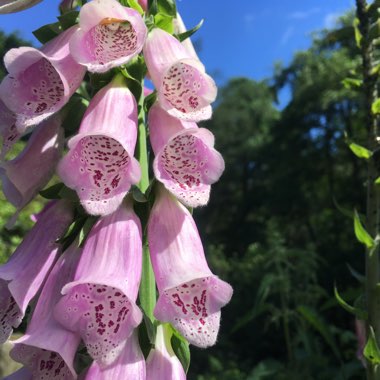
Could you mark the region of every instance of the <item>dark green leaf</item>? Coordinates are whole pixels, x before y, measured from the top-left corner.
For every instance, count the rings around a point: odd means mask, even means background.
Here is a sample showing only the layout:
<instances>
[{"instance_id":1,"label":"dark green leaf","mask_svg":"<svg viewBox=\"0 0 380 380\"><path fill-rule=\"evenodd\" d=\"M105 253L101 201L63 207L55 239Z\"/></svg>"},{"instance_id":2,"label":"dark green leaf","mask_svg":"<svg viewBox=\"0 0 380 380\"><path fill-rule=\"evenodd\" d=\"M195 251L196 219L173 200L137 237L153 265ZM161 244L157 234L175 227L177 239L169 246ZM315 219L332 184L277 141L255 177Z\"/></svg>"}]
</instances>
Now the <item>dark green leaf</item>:
<instances>
[{"instance_id":1,"label":"dark green leaf","mask_svg":"<svg viewBox=\"0 0 380 380\"><path fill-rule=\"evenodd\" d=\"M355 209L354 214L354 229L357 240L362 243L368 248L372 248L375 244L374 240L365 229L361 222L358 212Z\"/></svg>"},{"instance_id":2,"label":"dark green leaf","mask_svg":"<svg viewBox=\"0 0 380 380\"><path fill-rule=\"evenodd\" d=\"M157 2L158 8L158 12L172 17L173 18L175 18L177 13L176 5L175 0L158 0Z\"/></svg>"},{"instance_id":3,"label":"dark green leaf","mask_svg":"<svg viewBox=\"0 0 380 380\"><path fill-rule=\"evenodd\" d=\"M68 103L64 108L63 112L64 118L62 125L66 133L66 137L67 137L78 130L84 114L88 106L89 101L78 94L74 94Z\"/></svg>"},{"instance_id":4,"label":"dark green leaf","mask_svg":"<svg viewBox=\"0 0 380 380\"><path fill-rule=\"evenodd\" d=\"M67 199L72 201L79 202L79 199L77 193L73 190L65 186L59 191L59 197L63 199Z\"/></svg>"},{"instance_id":5,"label":"dark green leaf","mask_svg":"<svg viewBox=\"0 0 380 380\"><path fill-rule=\"evenodd\" d=\"M352 276L362 284L365 282L365 276L361 274L353 268L348 264L346 264Z\"/></svg>"},{"instance_id":6,"label":"dark green leaf","mask_svg":"<svg viewBox=\"0 0 380 380\"><path fill-rule=\"evenodd\" d=\"M372 104L371 109L371 110L374 115L379 114L380 114L380 99L378 99Z\"/></svg>"},{"instance_id":7,"label":"dark green leaf","mask_svg":"<svg viewBox=\"0 0 380 380\"><path fill-rule=\"evenodd\" d=\"M62 30L61 24L58 22L54 23L45 25L34 31L33 30L33 34L38 40L38 41L44 44L48 42L59 35Z\"/></svg>"},{"instance_id":8,"label":"dark green leaf","mask_svg":"<svg viewBox=\"0 0 380 380\"><path fill-rule=\"evenodd\" d=\"M132 186L132 194L135 201L140 203L144 203L148 201L148 199L146 197L136 185Z\"/></svg>"},{"instance_id":9,"label":"dark green leaf","mask_svg":"<svg viewBox=\"0 0 380 380\"><path fill-rule=\"evenodd\" d=\"M171 327L173 334L171 338L171 342L173 350L176 355L180 361L186 373L188 371L190 363L190 351L189 344L185 338L175 329L171 326Z\"/></svg>"},{"instance_id":10,"label":"dark green leaf","mask_svg":"<svg viewBox=\"0 0 380 380\"><path fill-rule=\"evenodd\" d=\"M147 113L151 107L155 102L157 98L157 92L155 91L145 97L144 102L144 111Z\"/></svg>"},{"instance_id":11,"label":"dark green leaf","mask_svg":"<svg viewBox=\"0 0 380 380\"><path fill-rule=\"evenodd\" d=\"M374 365L376 365L380 364L380 351L376 341L376 337L373 329L371 325L369 328L369 337L366 345L363 352L364 357L370 362Z\"/></svg>"},{"instance_id":12,"label":"dark green leaf","mask_svg":"<svg viewBox=\"0 0 380 380\"><path fill-rule=\"evenodd\" d=\"M60 16L58 16L58 19L61 25L63 30L65 30L78 23L78 21L79 11L73 10L71 11L66 13Z\"/></svg>"},{"instance_id":13,"label":"dark green leaf","mask_svg":"<svg viewBox=\"0 0 380 380\"><path fill-rule=\"evenodd\" d=\"M348 312L354 315L359 319L361 319L366 320L368 316L366 311L358 308L353 307L343 300L339 294L337 289L335 285L334 288L334 294L336 299L340 306Z\"/></svg>"},{"instance_id":14,"label":"dark green leaf","mask_svg":"<svg viewBox=\"0 0 380 380\"><path fill-rule=\"evenodd\" d=\"M47 199L58 199L62 198L59 195L60 191L64 188L64 184L62 183L59 183L55 184L46 189L40 191L39 194L43 197Z\"/></svg>"},{"instance_id":15,"label":"dark green leaf","mask_svg":"<svg viewBox=\"0 0 380 380\"><path fill-rule=\"evenodd\" d=\"M198 30L200 29L200 28L203 24L204 20L202 19L195 27L183 33L177 35L177 37L181 42L190 37Z\"/></svg>"},{"instance_id":16,"label":"dark green leaf","mask_svg":"<svg viewBox=\"0 0 380 380\"><path fill-rule=\"evenodd\" d=\"M83 245L86 240L89 233L96 222L98 218L93 216L87 218L83 226L80 231L79 236L79 246L83 246Z\"/></svg>"}]
</instances>

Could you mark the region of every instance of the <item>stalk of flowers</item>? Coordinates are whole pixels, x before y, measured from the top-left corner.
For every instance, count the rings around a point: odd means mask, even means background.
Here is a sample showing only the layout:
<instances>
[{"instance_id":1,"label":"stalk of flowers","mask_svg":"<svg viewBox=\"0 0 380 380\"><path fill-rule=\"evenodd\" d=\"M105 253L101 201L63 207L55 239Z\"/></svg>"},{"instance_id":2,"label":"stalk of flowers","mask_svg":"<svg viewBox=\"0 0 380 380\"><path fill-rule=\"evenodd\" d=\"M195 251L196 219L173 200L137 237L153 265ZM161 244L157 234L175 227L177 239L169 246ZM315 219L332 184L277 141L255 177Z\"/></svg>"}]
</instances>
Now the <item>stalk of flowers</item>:
<instances>
[{"instance_id":1,"label":"stalk of flowers","mask_svg":"<svg viewBox=\"0 0 380 380\"><path fill-rule=\"evenodd\" d=\"M9 378L41 379L52 378L77 379L73 364L79 341L83 342L92 362L79 376L85 380L107 380L117 378L181 380L187 376L170 342L174 327L182 336L182 349L188 349L188 343L204 348L215 344L220 324L220 309L228 303L232 295L232 287L212 273L208 265L196 225L187 207L205 206L209 200L211 185L219 179L224 169L224 159L214 148L214 137L210 131L198 127L196 122L212 117L211 104L216 98L216 86L195 53L171 34L184 32L184 26L174 6L170 11L172 24L165 31L156 16L160 8L141 0L134 10L134 2L111 0L94 0L82 6L79 13L79 24L70 27L39 50L31 48L14 49L6 55L5 62L9 73L0 86L0 132L3 137L3 157L27 127L37 125L25 150L31 152L29 159L19 159L17 170L5 170L5 164L11 168L12 160L4 163L4 189L10 201L20 208L34 197L46 183L47 175L38 180L28 174L37 169L40 162L47 161L46 168L55 167L58 156L44 156L47 142L52 143L53 126L60 128L66 113L55 115L78 89L87 70L91 82L80 86L78 97L94 93L77 130L72 130L65 121L68 151L58 164L57 173L63 182L43 192L53 198L69 198L48 205L36 219L36 225L8 263L0 267L1 291L7 296L0 299L6 313L0 314L5 341L24 316L26 306L45 281L24 336L15 342L11 356L25 366ZM136 329L144 319L141 309L146 313L146 329L152 328L150 344L142 350L149 353L144 358ZM149 180L146 118L148 123L152 148L154 177L163 185ZM22 294L20 303L10 288L25 273L26 294ZM147 72L156 88L157 100L152 107L146 99L155 97L143 85ZM71 1L61 1L63 15L78 3ZM29 266L30 256L25 253L27 244L36 251L34 264ZM47 241L49 249L42 249L35 241ZM59 207L63 207L61 218L68 217L61 223L56 211ZM12 88L15 95L9 100L4 94ZM91 86L98 77L103 82L98 88ZM156 301L156 283L160 295ZM38 171L45 172L45 164ZM160 321L151 324L155 317Z\"/></svg>"}]
</instances>

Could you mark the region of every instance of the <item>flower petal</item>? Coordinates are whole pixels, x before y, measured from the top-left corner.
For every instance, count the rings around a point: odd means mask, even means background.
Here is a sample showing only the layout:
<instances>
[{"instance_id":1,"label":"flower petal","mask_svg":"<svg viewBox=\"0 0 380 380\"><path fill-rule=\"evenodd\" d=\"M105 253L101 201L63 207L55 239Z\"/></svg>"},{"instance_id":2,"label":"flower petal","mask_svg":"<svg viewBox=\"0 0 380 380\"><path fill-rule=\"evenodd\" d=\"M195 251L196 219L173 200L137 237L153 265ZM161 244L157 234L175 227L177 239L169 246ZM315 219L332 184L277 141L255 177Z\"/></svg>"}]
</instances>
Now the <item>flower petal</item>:
<instances>
[{"instance_id":1,"label":"flower petal","mask_svg":"<svg viewBox=\"0 0 380 380\"><path fill-rule=\"evenodd\" d=\"M29 8L37 4L43 0L3 0L0 5L0 14L5 14L18 12Z\"/></svg>"},{"instance_id":2,"label":"flower petal","mask_svg":"<svg viewBox=\"0 0 380 380\"><path fill-rule=\"evenodd\" d=\"M80 333L89 353L101 366L110 365L120 354L133 330L141 321L142 315L135 303L141 277L142 255L141 228L140 222L131 207L122 207L114 213L101 219L92 229L86 241L81 259L73 281L65 286L62 291L64 296L55 308L55 318L68 329Z\"/></svg>"}]
</instances>

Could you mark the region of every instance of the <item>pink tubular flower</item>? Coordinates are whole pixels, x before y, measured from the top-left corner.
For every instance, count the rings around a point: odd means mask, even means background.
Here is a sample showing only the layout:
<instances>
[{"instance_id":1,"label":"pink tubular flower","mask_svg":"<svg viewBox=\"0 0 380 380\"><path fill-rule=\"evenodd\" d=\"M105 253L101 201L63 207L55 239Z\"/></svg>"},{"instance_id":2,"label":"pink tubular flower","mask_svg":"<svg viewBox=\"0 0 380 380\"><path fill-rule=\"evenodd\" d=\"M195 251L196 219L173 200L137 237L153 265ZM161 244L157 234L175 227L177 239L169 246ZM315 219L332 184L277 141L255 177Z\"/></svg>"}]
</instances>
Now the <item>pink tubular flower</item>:
<instances>
[{"instance_id":1,"label":"pink tubular flower","mask_svg":"<svg viewBox=\"0 0 380 380\"><path fill-rule=\"evenodd\" d=\"M160 295L154 311L154 314L158 320L171 323L190 343L200 347L212 346L216 341L220 323L220 309L230 301L232 294L232 289L230 285L221 280L210 271L206 261L201 241L194 221L188 210L171 196L167 191L161 188L158 194L149 219L148 228L148 238L152 263Z\"/></svg>"},{"instance_id":2,"label":"pink tubular flower","mask_svg":"<svg viewBox=\"0 0 380 380\"><path fill-rule=\"evenodd\" d=\"M209 200L211 184L215 183L220 177L224 169L224 161L220 153L214 149L214 136L206 129L200 128L193 122L185 122L171 116L163 110L156 104L151 107L148 118L151 144L155 155L153 166L155 177L173 194L182 202L190 207L204 206Z\"/></svg>"},{"instance_id":3,"label":"pink tubular flower","mask_svg":"<svg viewBox=\"0 0 380 380\"><path fill-rule=\"evenodd\" d=\"M110 214L118 208L131 186L140 180L140 167L137 161L133 156L137 137L137 107L135 99L128 88L122 86L117 78L98 92L92 100L83 118L78 134L71 139L68 144L70 151L61 161L58 167L58 173L67 186L76 190L83 206L89 214L102 215Z\"/></svg>"},{"instance_id":4,"label":"pink tubular flower","mask_svg":"<svg viewBox=\"0 0 380 380\"><path fill-rule=\"evenodd\" d=\"M114 362L124 348L126 341L132 333L134 328L141 322L142 313L135 303L137 297L141 275L142 257L141 225L139 220L130 206L126 207L121 206L116 212L99 220L92 229L86 241L82 255L73 282L68 283L62 290L64 296L55 308L55 316L58 321L69 330L80 333L89 353L101 366L106 366Z\"/></svg>"},{"instance_id":5,"label":"pink tubular flower","mask_svg":"<svg viewBox=\"0 0 380 380\"><path fill-rule=\"evenodd\" d=\"M53 263L59 250L59 244L55 242L64 232L72 220L72 210L68 203L64 201L60 201L43 213L35 225L25 238L6 264L0 266L0 344L5 342L12 333L12 327L17 327L21 322L28 304L38 291Z\"/></svg>"},{"instance_id":6,"label":"pink tubular flower","mask_svg":"<svg viewBox=\"0 0 380 380\"><path fill-rule=\"evenodd\" d=\"M92 364L85 375L84 380L110 380L121 379L142 380L146 380L146 375L145 360L138 343L138 335L135 329L135 331L127 341L125 346L116 361L109 366L102 368L96 361Z\"/></svg>"},{"instance_id":7,"label":"pink tubular flower","mask_svg":"<svg viewBox=\"0 0 380 380\"><path fill-rule=\"evenodd\" d=\"M14 159L10 161L6 161L0 164L0 178L3 184L3 191L7 199L11 203L19 210L29 203L48 182L52 177L61 155L63 146L63 132L59 118L55 116L43 122L43 123L36 128L23 151Z\"/></svg>"},{"instance_id":8,"label":"pink tubular flower","mask_svg":"<svg viewBox=\"0 0 380 380\"><path fill-rule=\"evenodd\" d=\"M69 52L68 41L77 28L73 26L45 45L40 50L30 47L22 47L9 50L4 57L4 62L9 74L5 77L0 85L0 97L7 107L17 115L16 125L19 131L23 131L28 127L39 123L62 108L79 86L85 73L85 68L74 61Z\"/></svg>"},{"instance_id":9,"label":"pink tubular flower","mask_svg":"<svg viewBox=\"0 0 380 380\"><path fill-rule=\"evenodd\" d=\"M4 159L7 153L12 147L21 137L21 133L17 131L15 124L16 120L16 115L9 110L0 99L0 134L2 138L2 145L0 155L0 162Z\"/></svg>"},{"instance_id":10,"label":"pink tubular flower","mask_svg":"<svg viewBox=\"0 0 380 380\"><path fill-rule=\"evenodd\" d=\"M141 52L147 34L147 30L144 21L140 15L136 10L122 6L117 0L95 0L84 5L80 11L79 22L80 28L74 35L70 42L70 51L76 61L81 64L86 66L90 72L105 72L112 68L126 63Z\"/></svg>"},{"instance_id":11,"label":"pink tubular flower","mask_svg":"<svg viewBox=\"0 0 380 380\"><path fill-rule=\"evenodd\" d=\"M139 4L143 9L145 11L147 11L148 7L148 0L138 0Z\"/></svg>"},{"instance_id":12,"label":"pink tubular flower","mask_svg":"<svg viewBox=\"0 0 380 380\"><path fill-rule=\"evenodd\" d=\"M2 0L0 3L0 14L5 14L18 12L24 10L33 6L37 4L43 0Z\"/></svg>"},{"instance_id":13,"label":"pink tubular flower","mask_svg":"<svg viewBox=\"0 0 380 380\"><path fill-rule=\"evenodd\" d=\"M73 365L74 357L81 338L78 335L66 330L57 322L53 316L53 308L61 296L60 292L62 287L66 282L71 280L80 256L80 250L77 246L77 242L74 242L64 254L59 259L51 271L40 295L37 304L27 328L25 335L13 342L14 346L9 355L16 361L21 363L31 371L33 375L33 379L57 379L72 380L77 378Z\"/></svg>"},{"instance_id":14,"label":"pink tubular flower","mask_svg":"<svg viewBox=\"0 0 380 380\"><path fill-rule=\"evenodd\" d=\"M205 69L201 62L193 57L179 41L168 33L158 28L154 28L148 35L144 48L144 55L150 76L158 92L158 98L161 106L171 115L184 120L197 121L208 119L211 117L212 111L210 104L215 100L217 92L216 86L212 78L205 73Z\"/></svg>"},{"instance_id":15,"label":"pink tubular flower","mask_svg":"<svg viewBox=\"0 0 380 380\"><path fill-rule=\"evenodd\" d=\"M173 351L170 341L170 335L168 334L164 325L158 325L155 342L155 348L151 350L147 359L146 367L148 380L186 380L186 375L181 363Z\"/></svg>"}]
</instances>

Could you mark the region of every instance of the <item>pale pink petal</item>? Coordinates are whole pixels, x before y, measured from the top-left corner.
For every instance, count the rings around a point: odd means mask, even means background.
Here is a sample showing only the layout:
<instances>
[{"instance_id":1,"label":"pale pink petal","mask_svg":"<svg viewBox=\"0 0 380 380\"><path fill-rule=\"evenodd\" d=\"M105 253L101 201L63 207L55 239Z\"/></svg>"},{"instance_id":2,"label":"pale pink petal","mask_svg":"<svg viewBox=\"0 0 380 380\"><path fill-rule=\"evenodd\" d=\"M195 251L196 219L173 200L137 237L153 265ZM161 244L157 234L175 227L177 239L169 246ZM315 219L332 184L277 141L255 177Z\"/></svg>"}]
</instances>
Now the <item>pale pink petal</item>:
<instances>
[{"instance_id":1,"label":"pale pink petal","mask_svg":"<svg viewBox=\"0 0 380 380\"><path fill-rule=\"evenodd\" d=\"M174 353L170 343L170 337L165 330L164 325L158 325L155 342L155 348L151 350L148 356L146 365L147 379L156 380L186 380L186 375L181 363Z\"/></svg>"},{"instance_id":2,"label":"pale pink petal","mask_svg":"<svg viewBox=\"0 0 380 380\"><path fill-rule=\"evenodd\" d=\"M221 155L214 148L214 137L211 132L203 128L199 128L195 123L182 121L171 116L156 104L150 108L148 120L150 135L150 139L155 155L153 166L155 177L173 194L182 202L189 207L196 207L205 205L209 200L211 185L219 179L224 170L224 161Z\"/></svg>"},{"instance_id":3,"label":"pale pink petal","mask_svg":"<svg viewBox=\"0 0 380 380\"><path fill-rule=\"evenodd\" d=\"M180 34L184 33L188 30L187 29L180 14L178 12L176 16L176 17L173 21L174 31L176 34ZM190 55L191 56L196 59L200 59L199 58L191 41L190 37L189 37L182 41L182 44Z\"/></svg>"},{"instance_id":4,"label":"pale pink petal","mask_svg":"<svg viewBox=\"0 0 380 380\"><path fill-rule=\"evenodd\" d=\"M71 222L73 216L71 207L67 202L61 201L50 207L44 212L16 250L12 255L7 263L0 267L0 343L4 343L12 333L12 329L20 324L29 303L38 291L56 258L60 247L56 240L60 238Z\"/></svg>"},{"instance_id":5,"label":"pale pink petal","mask_svg":"<svg viewBox=\"0 0 380 380\"><path fill-rule=\"evenodd\" d=\"M76 61L81 64L85 65L90 72L105 72L112 68L126 63L141 52L147 34L147 30L143 20L139 13L133 9L125 7L115 0L95 0L84 5L81 10L79 23L80 27L73 37L70 42L70 51Z\"/></svg>"},{"instance_id":6,"label":"pale pink petal","mask_svg":"<svg viewBox=\"0 0 380 380\"><path fill-rule=\"evenodd\" d=\"M142 380L146 380L146 372L145 359L139 346L137 330L135 331L127 341L123 350L114 363L109 366L103 367L96 362L92 364L85 375L84 380L110 380L121 379Z\"/></svg>"},{"instance_id":7,"label":"pale pink petal","mask_svg":"<svg viewBox=\"0 0 380 380\"><path fill-rule=\"evenodd\" d=\"M0 161L4 160L5 157L8 152L19 139L22 135L17 129L15 124L16 120L16 115L7 108L4 103L0 99L0 134L2 138L2 145L0 155Z\"/></svg>"},{"instance_id":8,"label":"pale pink petal","mask_svg":"<svg viewBox=\"0 0 380 380\"><path fill-rule=\"evenodd\" d=\"M62 108L79 86L85 73L85 68L74 61L69 52L68 41L78 27L73 26L45 45L39 50L28 46L9 50L3 59L9 74L5 77L0 85L0 97L7 107L16 114L16 126L22 132L28 127L39 123Z\"/></svg>"},{"instance_id":9,"label":"pale pink petal","mask_svg":"<svg viewBox=\"0 0 380 380\"><path fill-rule=\"evenodd\" d=\"M161 107L165 109L171 115L184 120L193 121L198 121L207 119L211 117L212 111L210 104L215 100L217 93L216 85L212 78L205 73L204 67L199 60L195 59L177 39L159 28L155 28L148 35L144 48L144 55L150 76L158 92L158 97Z\"/></svg>"},{"instance_id":10,"label":"pale pink petal","mask_svg":"<svg viewBox=\"0 0 380 380\"><path fill-rule=\"evenodd\" d=\"M148 225L148 238L152 263L158 288L160 295L154 311L156 318L164 322L170 322L190 343L200 347L206 347L215 344L220 324L220 309L229 302L232 295L232 289L230 285L213 275L206 262L202 245L194 220L188 210L178 202L164 189L160 189L151 213Z\"/></svg>"},{"instance_id":11,"label":"pale pink petal","mask_svg":"<svg viewBox=\"0 0 380 380\"><path fill-rule=\"evenodd\" d=\"M74 380L77 376L74 367L74 360L75 354L80 342L80 336L64 329L53 317L53 308L61 297L61 289L67 281L72 280L80 255L80 250L77 246L77 242L74 242L70 248L62 255L54 266L43 288L24 336L13 342L14 346L11 351L10 355L14 360L23 364L33 373L33 379L51 379Z\"/></svg>"},{"instance_id":12,"label":"pale pink petal","mask_svg":"<svg viewBox=\"0 0 380 380\"><path fill-rule=\"evenodd\" d=\"M62 180L67 186L76 190L83 206L88 213L96 215L108 215L117 209L132 185L137 183L140 178L140 168L137 160L133 157L137 136L137 104L129 89L112 82L98 92L92 100L83 118L78 135L74 136L69 142L70 152L59 162L58 173Z\"/></svg>"},{"instance_id":13,"label":"pale pink petal","mask_svg":"<svg viewBox=\"0 0 380 380\"><path fill-rule=\"evenodd\" d=\"M141 321L142 313L135 303L141 278L142 254L141 227L140 222L130 206L123 206L114 213L100 219L92 229L86 241L81 259L73 280L63 288L62 293L65 295L55 308L55 316L60 323L68 329L80 334L87 348L89 354L102 366L109 365L117 359L134 329Z\"/></svg>"},{"instance_id":14,"label":"pale pink petal","mask_svg":"<svg viewBox=\"0 0 380 380\"><path fill-rule=\"evenodd\" d=\"M44 122L35 129L25 148L17 157L10 161L3 162L0 167L0 178L2 182L4 194L9 202L11 203L19 210L29 203L49 181L54 173L57 164L61 156L64 136L60 118L55 115Z\"/></svg>"}]
</instances>

